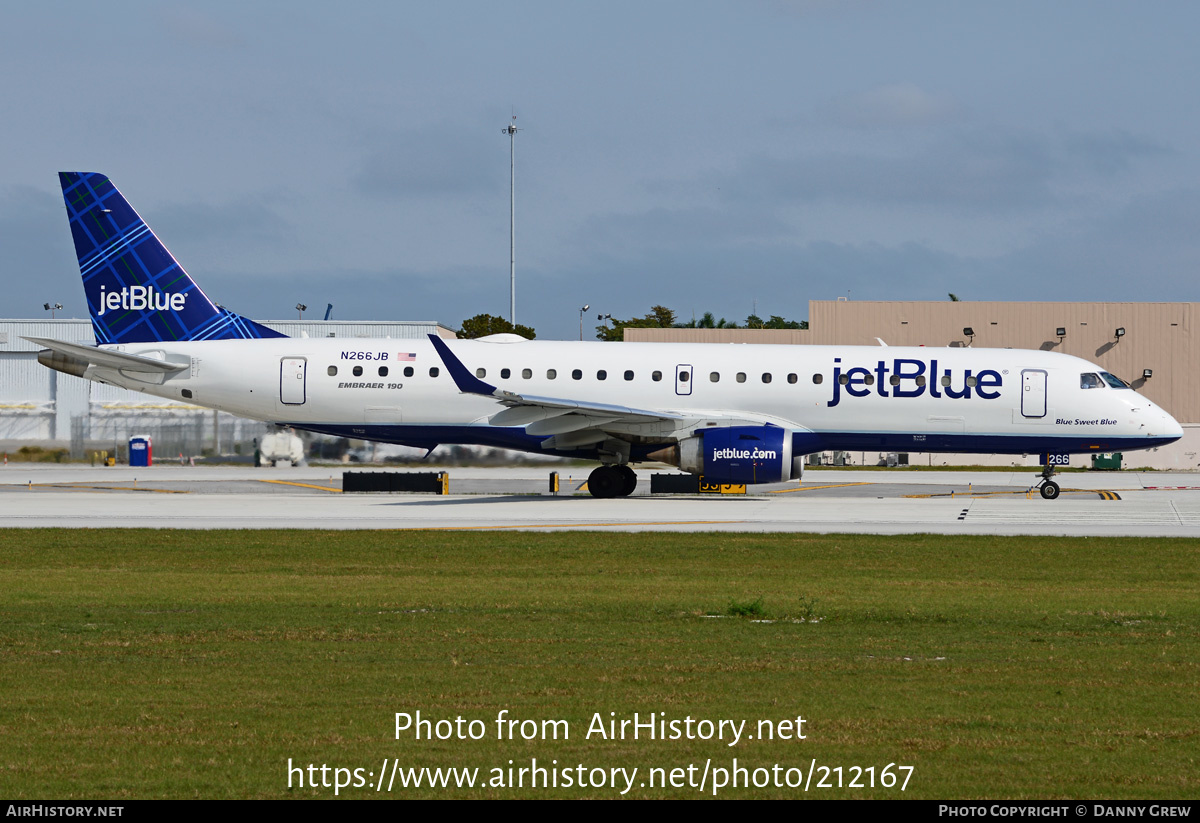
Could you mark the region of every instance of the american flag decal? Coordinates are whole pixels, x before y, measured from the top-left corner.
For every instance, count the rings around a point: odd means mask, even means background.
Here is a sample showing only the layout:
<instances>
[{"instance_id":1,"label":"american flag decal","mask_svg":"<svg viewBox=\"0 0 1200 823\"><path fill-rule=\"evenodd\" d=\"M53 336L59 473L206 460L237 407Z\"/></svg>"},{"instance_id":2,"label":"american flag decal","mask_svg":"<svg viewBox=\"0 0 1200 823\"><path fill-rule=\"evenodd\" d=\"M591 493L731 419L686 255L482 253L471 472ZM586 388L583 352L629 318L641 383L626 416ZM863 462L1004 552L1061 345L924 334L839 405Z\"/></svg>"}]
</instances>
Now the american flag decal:
<instances>
[{"instance_id":1,"label":"american flag decal","mask_svg":"<svg viewBox=\"0 0 1200 823\"><path fill-rule=\"evenodd\" d=\"M397 353L397 359L401 361L415 361L416 357L416 353Z\"/></svg>"}]
</instances>

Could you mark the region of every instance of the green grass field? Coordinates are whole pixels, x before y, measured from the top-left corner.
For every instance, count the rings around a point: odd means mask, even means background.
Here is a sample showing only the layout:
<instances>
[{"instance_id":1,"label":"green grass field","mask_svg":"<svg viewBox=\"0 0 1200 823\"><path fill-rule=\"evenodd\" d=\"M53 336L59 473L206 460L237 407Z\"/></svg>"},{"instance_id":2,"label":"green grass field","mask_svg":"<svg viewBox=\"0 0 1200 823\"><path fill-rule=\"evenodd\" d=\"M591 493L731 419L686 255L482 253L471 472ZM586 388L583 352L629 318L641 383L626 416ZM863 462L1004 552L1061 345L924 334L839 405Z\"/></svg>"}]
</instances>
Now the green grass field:
<instances>
[{"instance_id":1,"label":"green grass field","mask_svg":"<svg viewBox=\"0 0 1200 823\"><path fill-rule=\"evenodd\" d=\"M15 530L0 532L0 794L10 798L333 797L333 788L288 787L288 761L373 772L371 785L341 789L340 797L371 797L383 766L478 767L485 782L495 767L543 765L638 768L643 783L650 768L723 767L818 767L808 797L1196 798L1200 793L1200 545L1196 540L740 535ZM803 740L607 740L584 737L594 713L738 721L805 719ZM480 741L395 739L395 712L420 713L424 718L482 720L486 733ZM614 788L398 788L391 796L480 797L619 797ZM495 718L502 708L514 719L567 720L569 740L497 740ZM913 766L907 788L847 788L852 769L890 765ZM719 797L804 796L802 788L721 789ZM634 787L626 797L700 797L698 788Z\"/></svg>"}]
</instances>

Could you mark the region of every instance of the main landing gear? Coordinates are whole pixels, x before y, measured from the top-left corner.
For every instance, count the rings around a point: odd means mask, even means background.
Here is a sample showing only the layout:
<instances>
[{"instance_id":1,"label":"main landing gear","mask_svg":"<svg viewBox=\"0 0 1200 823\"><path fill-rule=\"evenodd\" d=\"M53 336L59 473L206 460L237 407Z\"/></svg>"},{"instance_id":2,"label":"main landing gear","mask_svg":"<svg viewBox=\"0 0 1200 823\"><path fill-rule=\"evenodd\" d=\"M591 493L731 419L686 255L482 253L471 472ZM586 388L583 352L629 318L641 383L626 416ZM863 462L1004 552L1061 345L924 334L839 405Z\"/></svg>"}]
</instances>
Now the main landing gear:
<instances>
[{"instance_id":1,"label":"main landing gear","mask_svg":"<svg viewBox=\"0 0 1200 823\"><path fill-rule=\"evenodd\" d=\"M1034 487L1039 489L1041 495L1044 499L1051 500L1058 499L1060 492L1060 488L1058 484L1051 479L1054 473L1054 467L1047 463L1044 467L1041 476L1041 481Z\"/></svg>"},{"instance_id":2,"label":"main landing gear","mask_svg":"<svg viewBox=\"0 0 1200 823\"><path fill-rule=\"evenodd\" d=\"M588 489L593 496L599 498L614 498L620 496L629 496L637 486L637 477L633 469L627 465L621 465L602 465L591 472L587 483Z\"/></svg>"}]
</instances>

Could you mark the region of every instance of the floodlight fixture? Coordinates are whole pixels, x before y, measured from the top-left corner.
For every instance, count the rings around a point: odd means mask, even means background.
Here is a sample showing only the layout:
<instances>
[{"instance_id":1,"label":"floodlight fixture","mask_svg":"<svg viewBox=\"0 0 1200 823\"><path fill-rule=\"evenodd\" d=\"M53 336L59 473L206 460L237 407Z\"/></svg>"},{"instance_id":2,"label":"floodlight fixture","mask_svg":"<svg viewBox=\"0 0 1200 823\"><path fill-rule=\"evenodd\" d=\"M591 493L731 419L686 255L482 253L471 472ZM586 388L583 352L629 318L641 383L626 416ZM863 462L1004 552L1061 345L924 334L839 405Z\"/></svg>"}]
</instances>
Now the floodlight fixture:
<instances>
[{"instance_id":1,"label":"floodlight fixture","mask_svg":"<svg viewBox=\"0 0 1200 823\"><path fill-rule=\"evenodd\" d=\"M582 341L583 337L582 317L583 313L590 309L590 304L586 304L579 309L579 340Z\"/></svg>"}]
</instances>

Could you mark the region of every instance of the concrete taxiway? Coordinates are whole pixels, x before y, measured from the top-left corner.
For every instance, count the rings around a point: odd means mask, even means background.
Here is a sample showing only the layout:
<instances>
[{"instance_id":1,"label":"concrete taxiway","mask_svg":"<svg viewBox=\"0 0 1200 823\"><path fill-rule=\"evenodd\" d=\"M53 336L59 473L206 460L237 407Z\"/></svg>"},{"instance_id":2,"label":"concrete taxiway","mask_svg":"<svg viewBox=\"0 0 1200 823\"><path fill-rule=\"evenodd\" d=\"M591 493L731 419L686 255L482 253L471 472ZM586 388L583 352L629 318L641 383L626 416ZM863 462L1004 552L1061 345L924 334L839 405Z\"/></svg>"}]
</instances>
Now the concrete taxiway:
<instances>
[{"instance_id":1,"label":"concrete taxiway","mask_svg":"<svg viewBox=\"0 0 1200 823\"><path fill-rule=\"evenodd\" d=\"M748 495L649 496L649 471L640 471L639 491L631 498L598 500L581 490L588 468L560 468L560 493L548 493L549 468L450 468L450 494L350 494L341 492L342 467L272 468L159 466L144 468L12 463L0 469L0 527L360 529L686 531L913 533L1065 535L1200 536L1200 474L1124 472L1059 475L1063 494L1052 502L1028 491L1037 478L1033 472L823 471L808 472L802 484L751 487Z\"/></svg>"}]
</instances>

